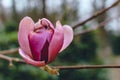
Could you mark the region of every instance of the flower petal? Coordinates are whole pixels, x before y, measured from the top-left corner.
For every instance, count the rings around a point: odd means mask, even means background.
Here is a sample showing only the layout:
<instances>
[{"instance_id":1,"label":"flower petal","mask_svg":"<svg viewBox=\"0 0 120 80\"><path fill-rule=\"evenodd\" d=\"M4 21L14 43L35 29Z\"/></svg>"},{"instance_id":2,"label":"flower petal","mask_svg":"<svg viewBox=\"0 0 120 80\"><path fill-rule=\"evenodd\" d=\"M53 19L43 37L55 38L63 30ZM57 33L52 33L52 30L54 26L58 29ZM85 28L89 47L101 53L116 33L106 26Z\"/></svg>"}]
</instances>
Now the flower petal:
<instances>
[{"instance_id":1,"label":"flower petal","mask_svg":"<svg viewBox=\"0 0 120 80\"><path fill-rule=\"evenodd\" d=\"M24 53L22 49L19 49L19 54L22 56L26 63L36 66L39 66L37 67L41 66L45 66L45 62L43 61L35 61L29 56L25 53Z\"/></svg>"},{"instance_id":2,"label":"flower petal","mask_svg":"<svg viewBox=\"0 0 120 80\"><path fill-rule=\"evenodd\" d=\"M54 26L53 25L48 19L44 18L43 18L41 20L40 18L40 22L44 25L45 24L46 25L47 23L49 27L54 30Z\"/></svg>"},{"instance_id":3,"label":"flower petal","mask_svg":"<svg viewBox=\"0 0 120 80\"><path fill-rule=\"evenodd\" d=\"M64 50L67 46L70 46L68 45L72 42L73 38L73 31L71 27L67 25L65 25L63 26L64 34L64 42L62 47L60 51L60 52Z\"/></svg>"},{"instance_id":4,"label":"flower petal","mask_svg":"<svg viewBox=\"0 0 120 80\"><path fill-rule=\"evenodd\" d=\"M30 56L31 56L31 53L29 45L28 37L28 33L34 29L34 24L33 20L29 17L24 17L21 21L19 25L18 39L20 46L23 51Z\"/></svg>"},{"instance_id":5,"label":"flower petal","mask_svg":"<svg viewBox=\"0 0 120 80\"><path fill-rule=\"evenodd\" d=\"M50 43L49 50L48 59L48 63L49 63L54 60L54 59L62 47L63 43L64 37L63 29L60 22L58 20L56 23L56 28L53 35L52 39Z\"/></svg>"},{"instance_id":6,"label":"flower petal","mask_svg":"<svg viewBox=\"0 0 120 80\"><path fill-rule=\"evenodd\" d=\"M47 35L45 31L42 31L38 33L34 32L32 32L30 33L28 39L29 37L29 41L30 47L34 60L40 61L41 59L41 51L46 41L47 37Z\"/></svg>"}]
</instances>

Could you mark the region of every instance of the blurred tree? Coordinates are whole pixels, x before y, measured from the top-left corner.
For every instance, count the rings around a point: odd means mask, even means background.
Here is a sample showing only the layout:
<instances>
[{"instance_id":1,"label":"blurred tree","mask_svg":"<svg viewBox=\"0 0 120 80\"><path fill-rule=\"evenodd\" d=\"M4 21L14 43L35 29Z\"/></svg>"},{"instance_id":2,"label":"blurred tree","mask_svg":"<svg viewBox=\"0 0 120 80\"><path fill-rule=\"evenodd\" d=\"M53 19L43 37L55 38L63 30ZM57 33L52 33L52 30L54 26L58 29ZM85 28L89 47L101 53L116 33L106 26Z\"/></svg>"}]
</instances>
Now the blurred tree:
<instances>
[{"instance_id":1,"label":"blurred tree","mask_svg":"<svg viewBox=\"0 0 120 80\"><path fill-rule=\"evenodd\" d=\"M109 34L109 39L112 47L113 53L117 55L120 55L120 43L119 45L120 40L120 36L118 34L117 36L113 34L111 34L110 36ZM111 37L112 37L112 38L111 39Z\"/></svg>"},{"instance_id":2,"label":"blurred tree","mask_svg":"<svg viewBox=\"0 0 120 80\"><path fill-rule=\"evenodd\" d=\"M18 23L15 21L8 21L10 22L6 22L5 27L5 32L9 33L12 32L19 30L18 29Z\"/></svg>"},{"instance_id":3,"label":"blurred tree","mask_svg":"<svg viewBox=\"0 0 120 80\"><path fill-rule=\"evenodd\" d=\"M98 30L96 32L96 38L99 44L98 53L99 57L103 59L101 60L107 60L106 56L109 57L107 56L111 55L112 51L109 41L108 37L108 33L106 29L105 30L105 25L103 26ZM105 7L106 5L105 0L97 1L99 0L94 0L93 5L94 11L97 12L98 11L107 8ZM99 26L99 23L103 22L107 17L107 13L105 13L101 15L96 18L96 20L98 23ZM100 7L98 9L97 7L99 3L102 3Z\"/></svg>"},{"instance_id":4,"label":"blurred tree","mask_svg":"<svg viewBox=\"0 0 120 80\"><path fill-rule=\"evenodd\" d=\"M70 2L66 0L62 0L61 11L63 13L62 16L62 21L68 21L64 23L70 22L69 23L77 20L78 18L78 5L79 5L78 1L71 0ZM68 16L69 16L69 17L68 18Z\"/></svg>"},{"instance_id":5,"label":"blurred tree","mask_svg":"<svg viewBox=\"0 0 120 80\"><path fill-rule=\"evenodd\" d=\"M46 11L46 0L42 0L43 7L42 10L43 14L42 12L44 18L48 17L47 16Z\"/></svg>"},{"instance_id":6,"label":"blurred tree","mask_svg":"<svg viewBox=\"0 0 120 80\"><path fill-rule=\"evenodd\" d=\"M18 14L16 8L16 1L14 0L12 0L12 16L13 20L18 21Z\"/></svg>"},{"instance_id":7,"label":"blurred tree","mask_svg":"<svg viewBox=\"0 0 120 80\"><path fill-rule=\"evenodd\" d=\"M5 15L4 12L5 14L4 8L2 2L2 0L0 0L0 23L2 20L2 22L6 21Z\"/></svg>"}]
</instances>

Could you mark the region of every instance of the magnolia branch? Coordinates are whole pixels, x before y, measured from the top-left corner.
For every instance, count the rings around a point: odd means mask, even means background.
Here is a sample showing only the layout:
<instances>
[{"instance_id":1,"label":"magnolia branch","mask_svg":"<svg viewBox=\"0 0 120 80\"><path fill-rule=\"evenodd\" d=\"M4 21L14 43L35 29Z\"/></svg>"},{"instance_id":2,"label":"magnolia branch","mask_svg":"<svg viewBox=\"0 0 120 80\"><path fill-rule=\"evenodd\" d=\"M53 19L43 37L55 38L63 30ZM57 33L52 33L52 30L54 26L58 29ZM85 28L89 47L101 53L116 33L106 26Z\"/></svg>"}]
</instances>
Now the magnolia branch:
<instances>
[{"instance_id":1,"label":"magnolia branch","mask_svg":"<svg viewBox=\"0 0 120 80\"><path fill-rule=\"evenodd\" d=\"M62 70L69 69L89 69L102 68L120 68L120 65L79 65L75 66L51 66L52 69L58 69ZM10 57L2 54L0 54L0 58L6 60L10 62L14 61L15 62L20 62L25 63L24 60L17 58Z\"/></svg>"},{"instance_id":2,"label":"magnolia branch","mask_svg":"<svg viewBox=\"0 0 120 80\"><path fill-rule=\"evenodd\" d=\"M58 69L62 70L69 69L89 69L102 68L120 68L120 65L79 65L75 66L51 66L52 69ZM0 58L1 58L10 62L12 61L16 62L20 62L25 63L22 59L10 57L6 56L7 55L0 54Z\"/></svg>"},{"instance_id":3,"label":"magnolia branch","mask_svg":"<svg viewBox=\"0 0 120 80\"><path fill-rule=\"evenodd\" d=\"M50 66L46 65L46 66L39 67L42 69L45 71L46 71L51 74L55 75L59 75L59 70L64 70L77 69L91 69L104 68L120 68L120 65L83 65L69 66ZM24 61L24 60L17 58L7 56L3 54L0 54L0 58L5 60L9 61L9 66L13 66L13 62L21 62L26 64Z\"/></svg>"},{"instance_id":4,"label":"magnolia branch","mask_svg":"<svg viewBox=\"0 0 120 80\"><path fill-rule=\"evenodd\" d=\"M82 22L79 23L73 26L73 30L74 29L82 25L83 25L89 21L103 14L112 8L118 5L120 1L120 0L117 0L117 1L107 8L101 10L97 12L92 16Z\"/></svg>"},{"instance_id":5,"label":"magnolia branch","mask_svg":"<svg viewBox=\"0 0 120 80\"><path fill-rule=\"evenodd\" d=\"M75 66L55 66L51 68L56 69L65 70L68 69L90 69L103 68L120 68L120 65L79 65Z\"/></svg>"},{"instance_id":6,"label":"magnolia branch","mask_svg":"<svg viewBox=\"0 0 120 80\"><path fill-rule=\"evenodd\" d=\"M18 52L18 48L13 48L15 49L6 50L0 51L0 54L10 54L17 53Z\"/></svg>"},{"instance_id":7,"label":"magnolia branch","mask_svg":"<svg viewBox=\"0 0 120 80\"><path fill-rule=\"evenodd\" d=\"M24 62L24 60L17 58L11 57L1 54L0 53L0 58L6 60L10 62L14 61L15 62Z\"/></svg>"}]
</instances>

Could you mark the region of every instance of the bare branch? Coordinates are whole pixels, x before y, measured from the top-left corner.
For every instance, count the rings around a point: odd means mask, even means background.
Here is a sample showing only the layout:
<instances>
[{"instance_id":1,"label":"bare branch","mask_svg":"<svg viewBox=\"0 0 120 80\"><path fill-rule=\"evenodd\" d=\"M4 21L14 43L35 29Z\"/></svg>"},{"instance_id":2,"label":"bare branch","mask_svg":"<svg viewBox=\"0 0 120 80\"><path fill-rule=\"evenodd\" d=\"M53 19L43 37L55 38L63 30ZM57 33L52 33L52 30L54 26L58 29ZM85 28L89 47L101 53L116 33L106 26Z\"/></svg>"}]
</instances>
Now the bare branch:
<instances>
[{"instance_id":1,"label":"bare branch","mask_svg":"<svg viewBox=\"0 0 120 80\"><path fill-rule=\"evenodd\" d=\"M52 74L57 74L58 72L58 70L63 70L76 69L91 69L104 68L120 68L120 65L79 65L75 66L51 66L51 68L47 69L47 72L51 73L52 70ZM14 61L15 62L20 62L25 63L24 60L17 58L10 57L2 54L0 54L0 58L8 61L11 63ZM46 71L46 66L44 67L45 69ZM47 68L48 68L48 67L47 66Z\"/></svg>"},{"instance_id":2,"label":"bare branch","mask_svg":"<svg viewBox=\"0 0 120 80\"><path fill-rule=\"evenodd\" d=\"M15 62L25 62L23 60L18 58L14 58L1 54L0 53L0 58L6 60L10 62L14 61Z\"/></svg>"},{"instance_id":3,"label":"bare branch","mask_svg":"<svg viewBox=\"0 0 120 80\"><path fill-rule=\"evenodd\" d=\"M97 12L92 16L82 22L79 23L73 26L73 30L74 29L82 25L83 25L89 21L103 14L110 9L118 5L120 1L120 0L117 0L117 1L107 8L101 10Z\"/></svg>"},{"instance_id":4,"label":"bare branch","mask_svg":"<svg viewBox=\"0 0 120 80\"><path fill-rule=\"evenodd\" d=\"M119 18L120 15L117 16L112 18L109 18L105 20L100 23L98 23L100 24L95 27L93 26L95 28L92 28L86 29L82 31L75 34L73 35L77 36L75 35L79 35L89 32L96 30L102 27L106 27L103 25L105 25L109 22L115 19Z\"/></svg>"},{"instance_id":5,"label":"bare branch","mask_svg":"<svg viewBox=\"0 0 120 80\"><path fill-rule=\"evenodd\" d=\"M6 50L0 51L0 54L10 54L17 53L18 52L18 48L13 48L15 49Z\"/></svg>"},{"instance_id":6,"label":"bare branch","mask_svg":"<svg viewBox=\"0 0 120 80\"><path fill-rule=\"evenodd\" d=\"M120 65L79 65L75 66L54 66L51 68L56 69L64 70L71 69L90 69L103 68L120 68Z\"/></svg>"}]
</instances>

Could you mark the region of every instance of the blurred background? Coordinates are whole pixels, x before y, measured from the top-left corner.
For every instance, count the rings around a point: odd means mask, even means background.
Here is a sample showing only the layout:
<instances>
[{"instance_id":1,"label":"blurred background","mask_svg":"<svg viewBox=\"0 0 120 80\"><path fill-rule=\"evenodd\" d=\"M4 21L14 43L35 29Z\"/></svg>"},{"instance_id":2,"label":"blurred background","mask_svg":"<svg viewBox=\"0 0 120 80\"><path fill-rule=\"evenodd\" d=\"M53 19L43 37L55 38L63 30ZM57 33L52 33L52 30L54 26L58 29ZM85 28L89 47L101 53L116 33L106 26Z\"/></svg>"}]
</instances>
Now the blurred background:
<instances>
[{"instance_id":1,"label":"blurred background","mask_svg":"<svg viewBox=\"0 0 120 80\"><path fill-rule=\"evenodd\" d=\"M67 24L71 26L71 27L75 25L76 23L81 22L85 20L91 16L96 12L106 8L113 4L116 0L53 0L4 0L0 0L0 50L4 50L11 49L19 47L18 41L17 38L18 26L21 19L26 16L30 16L35 22L39 19L44 17L48 18L55 26L56 20L60 20L62 24ZM74 39L70 46L65 50L61 53L58 56L53 63L49 64L54 66L61 65L85 65L89 64L94 65L100 64L98 65L107 64L120 64L120 43L119 45L120 39L120 4L118 4L118 5L112 8L108 11L102 15L90 21L85 24L74 29L74 35L75 33ZM71 70L61 70L59 76L52 75L38 68L34 67L30 65L18 63L14 63L14 66L10 67L8 61L7 61L0 59L0 80L120 80L120 69L93 69ZM100 23L106 21L104 20L111 19L107 22L103 24L100 28L93 31L87 32L83 32L88 29L93 29L97 28L100 24ZM18 53L17 54L9 55L8 56L20 57L21 58Z\"/></svg>"}]
</instances>

